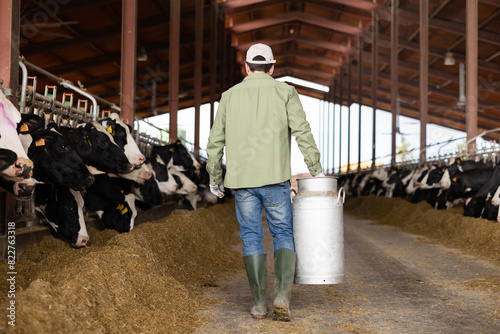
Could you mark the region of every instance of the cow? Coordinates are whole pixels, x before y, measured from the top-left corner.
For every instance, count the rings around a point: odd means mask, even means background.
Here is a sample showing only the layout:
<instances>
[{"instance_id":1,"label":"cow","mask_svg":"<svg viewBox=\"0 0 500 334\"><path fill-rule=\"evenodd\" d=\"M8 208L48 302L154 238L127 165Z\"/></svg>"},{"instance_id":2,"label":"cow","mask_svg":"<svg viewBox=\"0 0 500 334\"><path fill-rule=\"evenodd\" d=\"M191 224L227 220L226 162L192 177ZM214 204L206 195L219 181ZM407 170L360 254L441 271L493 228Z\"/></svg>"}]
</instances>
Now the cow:
<instances>
[{"instance_id":1,"label":"cow","mask_svg":"<svg viewBox=\"0 0 500 334\"><path fill-rule=\"evenodd\" d=\"M402 168L395 168L390 175L386 183L391 186L391 190L392 191L388 192L389 197L395 197L404 198L407 196L406 189L412 177L415 172L415 169L400 170Z\"/></svg>"},{"instance_id":2,"label":"cow","mask_svg":"<svg viewBox=\"0 0 500 334\"><path fill-rule=\"evenodd\" d=\"M189 178L183 173L183 169L175 165L172 166L168 168L168 170L174 177L176 176L179 178L182 185L178 189L178 190L174 193L183 195L194 194L197 192L197 185Z\"/></svg>"},{"instance_id":3,"label":"cow","mask_svg":"<svg viewBox=\"0 0 500 334\"><path fill-rule=\"evenodd\" d=\"M129 161L124 152L114 141L112 136L96 121L82 125L76 128L60 127L60 132L66 137L73 147L81 157L85 164L95 167L97 170L108 173L117 173L124 174L129 173L135 168Z\"/></svg>"},{"instance_id":4,"label":"cow","mask_svg":"<svg viewBox=\"0 0 500 334\"><path fill-rule=\"evenodd\" d=\"M384 181L386 181L388 177L388 169L383 167L373 171L363 187L361 194L365 196L372 194L379 196L384 196L386 190L383 186Z\"/></svg>"},{"instance_id":5,"label":"cow","mask_svg":"<svg viewBox=\"0 0 500 334\"><path fill-rule=\"evenodd\" d=\"M64 186L48 184L36 184L35 198L36 210L42 214L55 231L57 235L70 242L73 247L79 248L84 247L88 244L89 238L85 223L83 212L84 201L80 192L76 191Z\"/></svg>"},{"instance_id":6,"label":"cow","mask_svg":"<svg viewBox=\"0 0 500 334\"><path fill-rule=\"evenodd\" d=\"M183 167L185 171L197 171L201 169L201 165L196 159L186 148L179 139L175 143L162 146L155 145L152 149L151 155L151 159L157 162L162 163L168 167L170 167L174 165Z\"/></svg>"},{"instance_id":7,"label":"cow","mask_svg":"<svg viewBox=\"0 0 500 334\"><path fill-rule=\"evenodd\" d=\"M145 210L163 203L163 195L160 190L158 182L153 175L146 179L141 179L141 182L136 182L125 178L119 177L113 177L111 178L120 189L126 194L131 193L135 195L136 201L136 205L142 209ZM148 170L148 174L150 175L154 174L149 164L144 164L141 169L133 171L133 173L142 169Z\"/></svg>"},{"instance_id":8,"label":"cow","mask_svg":"<svg viewBox=\"0 0 500 334\"><path fill-rule=\"evenodd\" d=\"M497 189L495 191L493 195L486 199L486 204L485 202L484 208L481 214L481 218L482 218L498 222L500 222L500 188L500 184Z\"/></svg>"},{"instance_id":9,"label":"cow","mask_svg":"<svg viewBox=\"0 0 500 334\"><path fill-rule=\"evenodd\" d=\"M455 173L451 180L451 182L447 192L446 199L447 203L457 204L457 202L465 200L466 197L470 197L474 195L490 178L491 174L491 168L487 169L477 168Z\"/></svg>"},{"instance_id":10,"label":"cow","mask_svg":"<svg viewBox=\"0 0 500 334\"><path fill-rule=\"evenodd\" d=\"M173 175L169 172L167 166L163 164L159 163L154 163L150 162L146 165L150 166L153 171L153 175L157 181L160 191L164 194L168 195L172 195L179 188L179 184L182 185L179 178L177 182Z\"/></svg>"},{"instance_id":11,"label":"cow","mask_svg":"<svg viewBox=\"0 0 500 334\"><path fill-rule=\"evenodd\" d=\"M406 189L407 194L411 195L410 200L411 203L418 203L426 200L426 195L425 190L420 187L421 182L427 174L429 170L429 166L425 166L417 168Z\"/></svg>"},{"instance_id":12,"label":"cow","mask_svg":"<svg viewBox=\"0 0 500 334\"><path fill-rule=\"evenodd\" d=\"M198 194L203 202L209 204L216 204L218 201L218 197L211 192L209 186L210 178L207 170L206 169L206 162L201 162L202 167L199 174L200 175L193 175L191 179L195 182L198 187Z\"/></svg>"},{"instance_id":13,"label":"cow","mask_svg":"<svg viewBox=\"0 0 500 334\"><path fill-rule=\"evenodd\" d=\"M104 228L113 229L121 233L128 232L133 229L135 220L137 213L135 206L135 198L133 194L124 195L121 188L115 183L109 175L102 173L94 175L95 179L94 183L88 187L84 195L85 207L89 210L96 211L103 224Z\"/></svg>"},{"instance_id":14,"label":"cow","mask_svg":"<svg viewBox=\"0 0 500 334\"><path fill-rule=\"evenodd\" d=\"M437 202L438 197L441 187L439 183L442 177L443 173L442 168L434 164L423 177L419 184L419 188L424 192L425 201L433 207L435 207Z\"/></svg>"},{"instance_id":15,"label":"cow","mask_svg":"<svg viewBox=\"0 0 500 334\"><path fill-rule=\"evenodd\" d=\"M8 166L1 171L0 175L5 178L12 181L18 181L31 178L33 167L33 163L28 157L19 136L19 131L30 131L29 126L23 122L21 115L14 105L7 99L0 89L0 149L7 149L13 151L17 156L16 162Z\"/></svg>"},{"instance_id":16,"label":"cow","mask_svg":"<svg viewBox=\"0 0 500 334\"><path fill-rule=\"evenodd\" d=\"M464 202L463 209L464 207L464 216L476 217L480 217L486 203L487 198L491 198L495 193L497 189L500 185L500 163L497 163L495 166L488 179L477 191L476 193L471 196L467 196Z\"/></svg>"},{"instance_id":17,"label":"cow","mask_svg":"<svg viewBox=\"0 0 500 334\"><path fill-rule=\"evenodd\" d=\"M471 160L464 160L460 158L451 160L448 166L444 167L443 175L440 181L440 185L443 189L447 189L451 186L452 180L457 174L474 170L487 170L491 172L491 165Z\"/></svg>"},{"instance_id":18,"label":"cow","mask_svg":"<svg viewBox=\"0 0 500 334\"><path fill-rule=\"evenodd\" d=\"M140 168L145 161L145 157L140 150L134 139L131 134L132 130L130 125L126 124L122 121L117 113L111 113L109 117L101 120L99 122L104 129L113 137L115 143L122 149L132 165L136 168Z\"/></svg>"},{"instance_id":19,"label":"cow","mask_svg":"<svg viewBox=\"0 0 500 334\"><path fill-rule=\"evenodd\" d=\"M82 159L72 147L67 139L54 129L50 129L37 132L32 134L33 140L28 150L28 155L34 163L34 177L38 182L42 182L48 184L55 184L69 187L80 191L91 185L94 179L84 163Z\"/></svg>"},{"instance_id":20,"label":"cow","mask_svg":"<svg viewBox=\"0 0 500 334\"><path fill-rule=\"evenodd\" d=\"M17 154L9 149L0 148L0 172L14 165L17 160Z\"/></svg>"},{"instance_id":21,"label":"cow","mask_svg":"<svg viewBox=\"0 0 500 334\"><path fill-rule=\"evenodd\" d=\"M19 181L14 181L4 178L0 175L0 188L1 188L14 195L17 199L22 200L28 200L32 197L33 191L35 186L33 182ZM12 166L16 163L17 159L17 154L9 149L0 149L0 172Z\"/></svg>"}]
</instances>

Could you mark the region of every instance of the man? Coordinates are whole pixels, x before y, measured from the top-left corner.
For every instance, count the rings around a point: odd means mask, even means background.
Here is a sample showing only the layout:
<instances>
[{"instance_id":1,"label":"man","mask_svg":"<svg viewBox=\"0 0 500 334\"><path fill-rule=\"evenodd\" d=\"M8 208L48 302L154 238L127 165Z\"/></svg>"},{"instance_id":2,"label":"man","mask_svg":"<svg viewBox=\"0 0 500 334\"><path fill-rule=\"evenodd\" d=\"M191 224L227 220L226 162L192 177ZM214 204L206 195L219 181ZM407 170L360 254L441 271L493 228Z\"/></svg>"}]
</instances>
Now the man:
<instances>
[{"instance_id":1,"label":"man","mask_svg":"<svg viewBox=\"0 0 500 334\"><path fill-rule=\"evenodd\" d=\"M275 80L271 77L275 62L271 48L263 44L255 44L247 51L245 68L247 75L245 79L222 94L216 118L210 133L207 149L208 159L206 168L210 175L210 190L222 199L224 195L224 186L235 189L235 203L240 235L243 242L243 256L250 286L255 302L251 312L253 318L265 318L267 314L266 295L266 255L263 250L262 206L264 206L269 227L274 242L275 296L273 308L274 315L273 320L290 321L289 303L295 271L296 257L293 238L290 186L291 173L290 158L291 135L295 136L310 172L314 176L324 176L320 162L320 156L296 90L291 86ZM221 166L224 146L226 150L226 174L224 180Z\"/></svg>"}]
</instances>

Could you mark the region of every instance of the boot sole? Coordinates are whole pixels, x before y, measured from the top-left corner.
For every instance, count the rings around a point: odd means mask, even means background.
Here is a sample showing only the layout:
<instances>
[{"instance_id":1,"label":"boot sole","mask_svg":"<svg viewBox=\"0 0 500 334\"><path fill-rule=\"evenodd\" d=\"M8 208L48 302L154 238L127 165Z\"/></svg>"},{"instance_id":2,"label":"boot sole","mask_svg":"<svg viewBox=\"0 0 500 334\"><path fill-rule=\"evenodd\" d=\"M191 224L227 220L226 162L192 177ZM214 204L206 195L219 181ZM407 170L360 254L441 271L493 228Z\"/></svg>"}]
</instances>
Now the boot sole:
<instances>
[{"instance_id":1,"label":"boot sole","mask_svg":"<svg viewBox=\"0 0 500 334\"><path fill-rule=\"evenodd\" d=\"M290 322L291 320L290 314L286 308L281 306L275 306L273 309L274 316L273 319L275 321Z\"/></svg>"},{"instance_id":2,"label":"boot sole","mask_svg":"<svg viewBox=\"0 0 500 334\"><path fill-rule=\"evenodd\" d=\"M268 316L266 315L253 315L252 313L252 317L255 319L264 319Z\"/></svg>"}]
</instances>

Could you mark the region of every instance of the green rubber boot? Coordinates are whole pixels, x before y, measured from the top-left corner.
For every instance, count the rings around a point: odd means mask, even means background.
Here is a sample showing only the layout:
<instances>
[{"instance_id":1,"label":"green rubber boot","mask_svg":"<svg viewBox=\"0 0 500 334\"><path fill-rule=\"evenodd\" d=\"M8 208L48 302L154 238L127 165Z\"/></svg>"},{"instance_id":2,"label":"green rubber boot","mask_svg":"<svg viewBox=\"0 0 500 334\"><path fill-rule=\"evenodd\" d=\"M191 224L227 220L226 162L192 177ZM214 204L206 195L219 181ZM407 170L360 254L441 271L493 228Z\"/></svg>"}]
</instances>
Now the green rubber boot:
<instances>
[{"instance_id":1,"label":"green rubber boot","mask_svg":"<svg viewBox=\"0 0 500 334\"><path fill-rule=\"evenodd\" d=\"M266 285L267 281L266 254L257 254L243 257L250 286L255 303L251 310L252 316L257 319L264 319L267 315L267 308L266 295L267 289Z\"/></svg>"},{"instance_id":2,"label":"green rubber boot","mask_svg":"<svg viewBox=\"0 0 500 334\"><path fill-rule=\"evenodd\" d=\"M275 298L273 306L273 311L274 315L273 320L287 322L291 321L291 316L289 306L294 278L296 262L296 252L283 248L274 252L274 258L275 280L274 286Z\"/></svg>"}]
</instances>

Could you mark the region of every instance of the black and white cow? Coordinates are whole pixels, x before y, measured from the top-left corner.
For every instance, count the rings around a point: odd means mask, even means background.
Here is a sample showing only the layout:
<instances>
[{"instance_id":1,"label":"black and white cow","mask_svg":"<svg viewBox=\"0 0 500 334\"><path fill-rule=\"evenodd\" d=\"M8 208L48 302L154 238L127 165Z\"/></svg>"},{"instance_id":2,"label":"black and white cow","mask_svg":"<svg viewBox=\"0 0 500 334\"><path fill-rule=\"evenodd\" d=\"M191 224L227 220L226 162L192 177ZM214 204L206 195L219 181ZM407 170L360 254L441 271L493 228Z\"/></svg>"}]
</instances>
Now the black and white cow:
<instances>
[{"instance_id":1,"label":"black and white cow","mask_svg":"<svg viewBox=\"0 0 500 334\"><path fill-rule=\"evenodd\" d=\"M154 146L152 149L151 156L152 160L157 162L162 163L168 167L168 168L174 165L183 167L185 171L193 171L201 169L201 165L191 153L187 149L179 139L175 143L162 146Z\"/></svg>"},{"instance_id":2,"label":"black and white cow","mask_svg":"<svg viewBox=\"0 0 500 334\"><path fill-rule=\"evenodd\" d=\"M111 113L109 117L101 120L100 119L99 123L112 137L114 141L123 151L127 157L129 161L134 167L134 169L138 169L143 165L145 161L145 157L139 148L137 144L131 134L132 128L130 125L126 124L122 121L117 113ZM126 179L128 175L123 175Z\"/></svg>"},{"instance_id":3,"label":"black and white cow","mask_svg":"<svg viewBox=\"0 0 500 334\"><path fill-rule=\"evenodd\" d=\"M390 190L387 194L388 197L393 197L406 198L407 194L406 190L409 183L415 172L415 169L409 169L403 170L398 167L392 170L386 183L386 184L390 186Z\"/></svg>"},{"instance_id":4,"label":"black and white cow","mask_svg":"<svg viewBox=\"0 0 500 334\"><path fill-rule=\"evenodd\" d=\"M162 193L166 195L173 195L182 184L176 175L176 179L168 170L167 166L161 163L154 163L150 162L146 164L153 170L154 176L158 184L159 188Z\"/></svg>"},{"instance_id":5,"label":"black and white cow","mask_svg":"<svg viewBox=\"0 0 500 334\"><path fill-rule=\"evenodd\" d=\"M135 207L135 197L132 193L125 195L121 188L113 181L111 177L104 173L94 175L95 179L93 184L88 187L84 195L85 207L92 211L96 211L102 222L104 227L108 229L113 229L121 233L128 232L133 229L137 211Z\"/></svg>"},{"instance_id":6,"label":"black and white cow","mask_svg":"<svg viewBox=\"0 0 500 334\"><path fill-rule=\"evenodd\" d=\"M80 192L76 191L64 186L49 184L37 184L35 194L35 198L36 210L42 213L43 215L59 236L70 242L71 245L78 248L86 246L89 240L89 236L86 227L83 212L84 201Z\"/></svg>"},{"instance_id":7,"label":"black and white cow","mask_svg":"<svg viewBox=\"0 0 500 334\"><path fill-rule=\"evenodd\" d=\"M72 147L67 139L54 129L40 131L32 134L33 140L28 150L28 155L34 163L34 178L38 181L47 184L54 184L69 187L75 190L84 190L85 187L91 185L94 179L84 163L82 159Z\"/></svg>"},{"instance_id":8,"label":"black and white cow","mask_svg":"<svg viewBox=\"0 0 500 334\"><path fill-rule=\"evenodd\" d=\"M362 191L361 192L362 195L365 196L372 194L379 196L384 196L386 190L382 183L388 179L389 172L387 168L381 167L372 172L369 178L367 179Z\"/></svg>"},{"instance_id":9,"label":"black and white cow","mask_svg":"<svg viewBox=\"0 0 500 334\"><path fill-rule=\"evenodd\" d=\"M98 122L95 121L75 128L63 127L60 128L61 133L66 137L73 147L81 157L86 165L95 167L97 170L109 173L121 173L125 174L132 171L134 167L129 161L123 150L115 143L112 136Z\"/></svg>"},{"instance_id":10,"label":"black and white cow","mask_svg":"<svg viewBox=\"0 0 500 334\"><path fill-rule=\"evenodd\" d=\"M33 162L29 159L21 141L19 137L19 131L27 131L28 125L23 123L21 115L14 105L7 99L0 89L0 148L13 151L17 156L15 163L7 166L0 172L0 176L12 181L19 181L31 178L33 167Z\"/></svg>"},{"instance_id":11,"label":"black and white cow","mask_svg":"<svg viewBox=\"0 0 500 334\"><path fill-rule=\"evenodd\" d=\"M493 170L490 174L488 179L477 191L473 196L469 196L465 199L464 206L464 216L480 217L482 213L486 203L486 199L491 199L496 192L500 184L500 163L497 163Z\"/></svg>"}]
</instances>

